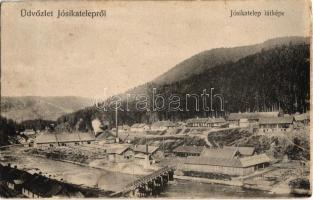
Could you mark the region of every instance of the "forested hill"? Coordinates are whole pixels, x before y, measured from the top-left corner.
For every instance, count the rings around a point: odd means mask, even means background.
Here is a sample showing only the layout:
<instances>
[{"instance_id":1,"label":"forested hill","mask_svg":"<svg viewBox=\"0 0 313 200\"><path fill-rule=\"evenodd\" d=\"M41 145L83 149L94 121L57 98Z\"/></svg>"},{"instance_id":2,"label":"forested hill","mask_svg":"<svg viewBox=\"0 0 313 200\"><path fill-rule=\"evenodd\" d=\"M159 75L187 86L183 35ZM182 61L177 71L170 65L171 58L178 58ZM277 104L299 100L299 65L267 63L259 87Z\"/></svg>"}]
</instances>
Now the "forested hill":
<instances>
[{"instance_id":1,"label":"forested hill","mask_svg":"<svg viewBox=\"0 0 313 200\"><path fill-rule=\"evenodd\" d=\"M304 44L310 44L310 38L306 37L282 37L278 38L270 39L262 43L258 44L243 46L228 48L218 48L204 51L190 57L182 61L165 73L161 75L154 80L147 84L140 85L127 91L126 93L136 94L141 93L146 93L149 84L165 85L173 83L187 79L192 76L202 74L205 70L230 62L237 62L238 60L250 55L271 49L273 48L291 44L293 45Z\"/></svg>"},{"instance_id":2,"label":"forested hill","mask_svg":"<svg viewBox=\"0 0 313 200\"><path fill-rule=\"evenodd\" d=\"M299 37L283 37L271 39L259 44L244 46L229 48L218 48L210 50L205 51L195 55L183 61L175 66L167 72L155 79L153 82L159 84L169 84L178 81L186 79L193 75L200 74L204 71L218 65L224 64L228 62L235 62L242 58L256 53L274 48L279 46L292 44L295 45L304 43L309 44L310 42L309 38Z\"/></svg>"},{"instance_id":3,"label":"forested hill","mask_svg":"<svg viewBox=\"0 0 313 200\"><path fill-rule=\"evenodd\" d=\"M227 112L249 111L263 111L280 108L286 113L302 112L309 109L309 76L310 72L309 55L309 45L304 43L302 44L293 44L283 45L256 53L245 57L233 62L232 61L206 69L200 74L195 74L186 79L167 84L160 85L155 83L150 83L146 85L149 96L150 104L152 100L152 88L157 88L157 93L163 95L167 100L172 93L178 95L184 100L186 93L200 95L204 89L214 88L214 94L220 94L224 97L225 103L225 108ZM145 122L168 119L175 120L181 120L196 116L201 117L212 115L212 112L204 112L200 107L200 111L195 111L194 103L189 104L189 111L170 112L166 109L162 111L154 112L137 111L134 108L136 102L130 102L130 112L119 111L119 122L124 123ZM100 112L93 108L88 108L59 118L59 122L69 122L72 126L76 124L78 119L82 118L86 124L86 127L90 127L90 120L95 117L99 117L102 119L108 119L113 122L114 112ZM217 110L220 102L213 102L213 107ZM184 101L182 101L180 107L185 108ZM202 103L200 97L200 105Z\"/></svg>"},{"instance_id":4,"label":"forested hill","mask_svg":"<svg viewBox=\"0 0 313 200\"><path fill-rule=\"evenodd\" d=\"M194 75L188 79L171 84L162 86L158 88L158 93L166 94L175 93L183 95L187 93L197 94L201 94L203 89L207 89L214 88L214 94L220 94L224 97L225 103L225 108L227 112L262 111L266 111L279 108L286 113L304 112L309 109L309 80L310 76L309 49L309 45L289 45L278 47L243 58L236 62L231 62L209 69L198 75ZM164 112L158 113L159 118L182 119L194 116L205 116L209 113L199 112L194 112L192 110L188 112L182 112L170 113ZM215 105L215 110L218 110L219 105Z\"/></svg>"},{"instance_id":5,"label":"forested hill","mask_svg":"<svg viewBox=\"0 0 313 200\"><path fill-rule=\"evenodd\" d=\"M41 119L46 120L55 120L59 117L67 113L71 113L75 111L91 105L92 101L89 99L81 97L68 96L52 97L28 96L13 97L9 97L1 96L1 116L5 117L9 119L13 119L14 121L19 122L27 120Z\"/></svg>"}]
</instances>

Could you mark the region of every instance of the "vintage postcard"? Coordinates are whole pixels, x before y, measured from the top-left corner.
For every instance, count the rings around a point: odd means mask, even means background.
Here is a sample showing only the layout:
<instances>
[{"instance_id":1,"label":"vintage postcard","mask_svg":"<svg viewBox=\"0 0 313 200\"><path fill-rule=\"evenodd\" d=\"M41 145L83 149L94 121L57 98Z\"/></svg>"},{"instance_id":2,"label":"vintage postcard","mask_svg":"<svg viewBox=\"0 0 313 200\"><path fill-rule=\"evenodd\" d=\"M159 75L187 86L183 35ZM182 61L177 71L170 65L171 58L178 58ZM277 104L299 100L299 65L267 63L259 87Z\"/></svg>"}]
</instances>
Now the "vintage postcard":
<instances>
[{"instance_id":1,"label":"vintage postcard","mask_svg":"<svg viewBox=\"0 0 313 200\"><path fill-rule=\"evenodd\" d=\"M1 2L1 106L0 129L0 198L231 198L294 198L311 196L310 173L310 79L311 2L307 0L259 0L233 1L229 0L201 1L69 1L65 0L45 1L18 0Z\"/></svg>"}]
</instances>

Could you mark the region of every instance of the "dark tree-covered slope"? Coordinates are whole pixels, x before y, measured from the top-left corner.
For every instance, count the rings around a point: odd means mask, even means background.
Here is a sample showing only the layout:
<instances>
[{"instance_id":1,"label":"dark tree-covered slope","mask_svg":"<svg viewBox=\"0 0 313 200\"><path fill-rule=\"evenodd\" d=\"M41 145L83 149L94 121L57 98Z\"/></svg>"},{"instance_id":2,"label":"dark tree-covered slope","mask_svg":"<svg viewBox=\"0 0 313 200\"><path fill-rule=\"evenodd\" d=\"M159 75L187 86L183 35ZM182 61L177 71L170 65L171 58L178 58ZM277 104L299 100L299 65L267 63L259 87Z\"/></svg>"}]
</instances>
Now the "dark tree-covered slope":
<instances>
[{"instance_id":1,"label":"dark tree-covered slope","mask_svg":"<svg viewBox=\"0 0 313 200\"><path fill-rule=\"evenodd\" d=\"M178 95L184 100L186 93L199 95L206 89L214 88L214 94L220 93L224 98L226 112L261 111L275 110L280 109L286 113L303 112L309 109L309 45L305 43L297 44L291 43L266 50L263 50L255 54L247 56L236 61L229 61L223 64L208 68L199 74L195 74L186 79L173 82L169 84L158 84L153 82L145 84L145 89L144 93L149 95L150 107L152 106L152 88L156 88L158 94L162 94L167 100L173 93ZM196 111L193 103L188 104L189 111L172 112L167 109L157 112L139 111L135 109L136 102L134 98L128 104L130 111L119 111L119 123L149 122L157 120L171 119L172 120L183 120L195 116L202 117L219 114L225 114L225 112L216 112L219 107L219 102L213 101L213 105L215 112L206 112L202 110ZM86 124L86 128L90 127L90 120L95 117L110 121L112 125L114 121L114 111L102 112L92 107L61 117L58 121L63 123L68 122L74 126L81 118ZM185 101L181 101L181 107L185 109ZM202 104L200 97L200 105Z\"/></svg>"}]
</instances>

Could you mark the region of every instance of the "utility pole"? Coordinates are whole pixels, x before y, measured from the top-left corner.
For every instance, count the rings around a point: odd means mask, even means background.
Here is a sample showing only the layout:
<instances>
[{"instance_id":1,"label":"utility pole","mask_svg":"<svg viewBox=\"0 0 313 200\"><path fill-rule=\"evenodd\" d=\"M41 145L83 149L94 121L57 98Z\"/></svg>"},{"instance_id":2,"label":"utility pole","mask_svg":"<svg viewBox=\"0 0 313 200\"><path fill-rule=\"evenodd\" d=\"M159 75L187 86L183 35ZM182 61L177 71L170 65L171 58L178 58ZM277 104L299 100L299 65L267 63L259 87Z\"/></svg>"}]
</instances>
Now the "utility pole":
<instances>
[{"instance_id":1,"label":"utility pole","mask_svg":"<svg viewBox=\"0 0 313 200\"><path fill-rule=\"evenodd\" d=\"M115 114L115 118L116 132L116 142L118 143L119 142L118 133L118 118L117 105L117 101L116 103Z\"/></svg>"}]
</instances>

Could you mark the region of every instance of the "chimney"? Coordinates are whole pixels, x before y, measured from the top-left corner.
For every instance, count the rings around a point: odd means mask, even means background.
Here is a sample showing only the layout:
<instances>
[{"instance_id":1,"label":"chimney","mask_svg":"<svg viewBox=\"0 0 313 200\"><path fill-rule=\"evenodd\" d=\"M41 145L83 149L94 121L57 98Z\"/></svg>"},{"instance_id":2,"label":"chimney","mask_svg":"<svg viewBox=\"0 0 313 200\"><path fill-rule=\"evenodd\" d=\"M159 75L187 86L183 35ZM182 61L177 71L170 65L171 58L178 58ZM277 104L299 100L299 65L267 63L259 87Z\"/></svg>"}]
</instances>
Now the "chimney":
<instances>
[{"instance_id":1,"label":"chimney","mask_svg":"<svg viewBox=\"0 0 313 200\"><path fill-rule=\"evenodd\" d=\"M146 144L146 153L148 154L149 153L148 150L148 144Z\"/></svg>"},{"instance_id":2,"label":"chimney","mask_svg":"<svg viewBox=\"0 0 313 200\"><path fill-rule=\"evenodd\" d=\"M8 167L11 167L11 163L8 163Z\"/></svg>"}]
</instances>

